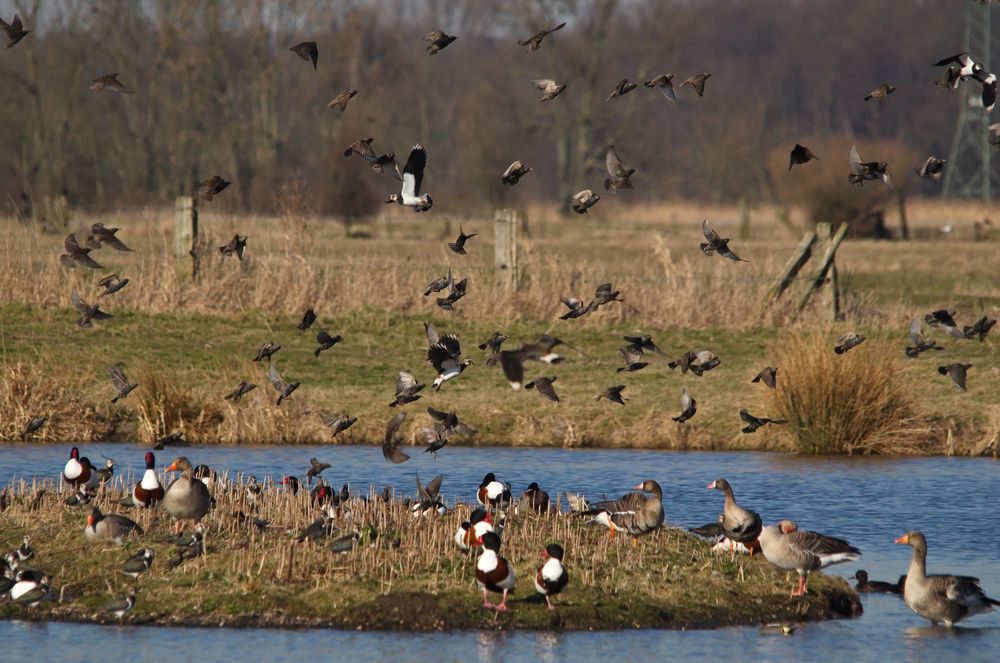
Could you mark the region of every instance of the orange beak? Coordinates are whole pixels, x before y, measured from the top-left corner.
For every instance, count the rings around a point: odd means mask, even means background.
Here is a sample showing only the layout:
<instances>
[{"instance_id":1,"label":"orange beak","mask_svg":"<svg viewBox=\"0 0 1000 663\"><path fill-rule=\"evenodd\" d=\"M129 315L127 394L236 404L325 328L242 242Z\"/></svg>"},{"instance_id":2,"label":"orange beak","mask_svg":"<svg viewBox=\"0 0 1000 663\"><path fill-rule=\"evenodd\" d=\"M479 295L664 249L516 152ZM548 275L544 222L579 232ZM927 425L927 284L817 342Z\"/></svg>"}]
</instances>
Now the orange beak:
<instances>
[{"instance_id":1,"label":"orange beak","mask_svg":"<svg viewBox=\"0 0 1000 663\"><path fill-rule=\"evenodd\" d=\"M91 514L87 516L87 525L88 527L92 527L94 523L94 518L92 514Z\"/></svg>"},{"instance_id":2,"label":"orange beak","mask_svg":"<svg viewBox=\"0 0 1000 663\"><path fill-rule=\"evenodd\" d=\"M164 470L168 472L173 471L177 470L176 469L176 462L173 462Z\"/></svg>"},{"instance_id":3,"label":"orange beak","mask_svg":"<svg viewBox=\"0 0 1000 663\"><path fill-rule=\"evenodd\" d=\"M908 534L906 534L894 540L894 543L899 544L909 544L909 538Z\"/></svg>"},{"instance_id":4,"label":"orange beak","mask_svg":"<svg viewBox=\"0 0 1000 663\"><path fill-rule=\"evenodd\" d=\"M641 483L633 487L633 490L643 490L643 484Z\"/></svg>"}]
</instances>

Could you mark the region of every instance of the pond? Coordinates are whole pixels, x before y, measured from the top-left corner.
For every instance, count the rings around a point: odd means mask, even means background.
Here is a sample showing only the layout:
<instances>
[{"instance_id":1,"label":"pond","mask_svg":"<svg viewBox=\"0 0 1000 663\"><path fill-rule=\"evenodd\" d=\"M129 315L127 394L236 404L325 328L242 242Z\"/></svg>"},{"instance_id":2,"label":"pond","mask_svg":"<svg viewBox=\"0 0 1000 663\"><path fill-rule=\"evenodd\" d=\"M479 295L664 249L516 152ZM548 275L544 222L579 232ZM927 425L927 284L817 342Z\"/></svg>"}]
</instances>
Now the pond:
<instances>
[{"instance_id":1,"label":"pond","mask_svg":"<svg viewBox=\"0 0 1000 663\"><path fill-rule=\"evenodd\" d=\"M893 580L906 571L911 550L892 541L906 530L920 529L929 537L929 571L976 575L989 595L1000 596L1000 529L995 526L996 483L1000 465L991 460L962 458L802 458L783 454L494 448L445 448L437 461L418 452L402 466L385 463L377 447L206 447L179 450L197 464L279 480L285 473L303 474L312 455L333 465L322 475L336 486L348 481L356 490L388 485L412 495L417 472L425 482L438 473L445 474L443 493L451 499L469 500L487 470L512 483L516 494L534 480L552 494L566 490L596 497L621 494L646 477L659 480L669 523L691 526L711 521L721 508L722 495L704 488L709 481L723 476L733 484L738 501L761 512L766 523L789 517L805 528L847 538L865 553L860 563L834 567L828 572L848 576L865 567L874 579ZM862 595L866 612L860 619L810 624L788 637L742 628L687 632L498 633L392 634L330 631L230 630L0 622L0 637L6 644L3 660L74 659L129 656L133 661L161 660L167 650L178 660L252 657L265 660L290 660L333 655L340 660L534 661L651 660L669 652L672 658L735 657L763 660L797 659L870 661L901 655L910 660L983 660L1000 651L1000 612L976 617L951 631L931 627L894 596ZM0 481L56 478L69 452L67 446L0 446ZM129 481L139 469L146 449L130 444L79 445L95 464L112 455ZM94 654L81 653L79 642L92 643ZM159 452L161 467L177 452Z\"/></svg>"}]
</instances>

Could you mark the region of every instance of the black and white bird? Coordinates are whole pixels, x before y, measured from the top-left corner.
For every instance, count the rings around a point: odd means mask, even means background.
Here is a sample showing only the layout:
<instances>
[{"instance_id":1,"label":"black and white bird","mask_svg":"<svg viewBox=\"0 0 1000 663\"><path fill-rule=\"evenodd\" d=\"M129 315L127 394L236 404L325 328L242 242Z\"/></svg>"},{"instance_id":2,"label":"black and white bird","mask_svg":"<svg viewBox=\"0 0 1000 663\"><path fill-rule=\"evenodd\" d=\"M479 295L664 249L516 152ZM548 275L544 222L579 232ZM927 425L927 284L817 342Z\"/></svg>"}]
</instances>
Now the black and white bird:
<instances>
[{"instance_id":1,"label":"black and white bird","mask_svg":"<svg viewBox=\"0 0 1000 663\"><path fill-rule=\"evenodd\" d=\"M973 61L968 52L964 52L940 60L934 63L936 67L953 65L957 65L957 73L961 80L963 81L972 76L983 68L983 66ZM957 87L957 83L952 87Z\"/></svg>"},{"instance_id":2,"label":"black and white bird","mask_svg":"<svg viewBox=\"0 0 1000 663\"><path fill-rule=\"evenodd\" d=\"M415 212L424 212L430 210L433 205L433 200L430 194L420 194L424 172L427 161L427 155L424 147L418 144L413 146L403 170L401 192L391 194L385 203L394 203L413 208Z\"/></svg>"},{"instance_id":3,"label":"black and white bird","mask_svg":"<svg viewBox=\"0 0 1000 663\"><path fill-rule=\"evenodd\" d=\"M554 608L551 597L561 593L568 583L569 579L568 573L562 563L564 555L563 547L555 542L547 545L541 556L545 561L536 574L534 584L536 592L544 596L549 610Z\"/></svg>"},{"instance_id":4,"label":"black and white bird","mask_svg":"<svg viewBox=\"0 0 1000 663\"><path fill-rule=\"evenodd\" d=\"M123 563L120 568L121 572L133 578L137 578L148 570L151 566L155 558L155 551L149 548L142 548Z\"/></svg>"},{"instance_id":5,"label":"black and white bird","mask_svg":"<svg viewBox=\"0 0 1000 663\"><path fill-rule=\"evenodd\" d=\"M269 378L274 388L279 394L275 405L280 406L281 402L288 399L296 389L300 386L300 382L289 382L284 379L273 364L269 364L268 373Z\"/></svg>"},{"instance_id":6,"label":"black and white bird","mask_svg":"<svg viewBox=\"0 0 1000 663\"><path fill-rule=\"evenodd\" d=\"M991 73L981 70L973 76L982 84L982 94L981 99L983 107L987 112L991 112L996 102L997 94L998 80L996 74Z\"/></svg>"},{"instance_id":7,"label":"black and white bird","mask_svg":"<svg viewBox=\"0 0 1000 663\"><path fill-rule=\"evenodd\" d=\"M424 389L425 385L417 382L413 375L405 371L398 371L395 389L395 397L393 401L389 403L389 407L395 407L399 405L403 405L421 399L419 392Z\"/></svg>"},{"instance_id":8,"label":"black and white bird","mask_svg":"<svg viewBox=\"0 0 1000 663\"><path fill-rule=\"evenodd\" d=\"M942 309L925 314L924 320L929 326L942 329L951 336L957 339L965 339L964 331L959 326L954 318L954 311Z\"/></svg>"},{"instance_id":9,"label":"black and white bird","mask_svg":"<svg viewBox=\"0 0 1000 663\"><path fill-rule=\"evenodd\" d=\"M454 334L448 334L439 338L439 340L428 348L427 359L434 367L439 372L432 385L435 391L439 390L443 383L459 376L467 367L473 363L472 359L461 359L461 349L459 337Z\"/></svg>"},{"instance_id":10,"label":"black and white bird","mask_svg":"<svg viewBox=\"0 0 1000 663\"><path fill-rule=\"evenodd\" d=\"M697 410L697 402L690 394L686 388L682 390L681 403L682 412L677 416L671 418L677 422L682 424L694 416Z\"/></svg>"},{"instance_id":11,"label":"black and white bird","mask_svg":"<svg viewBox=\"0 0 1000 663\"><path fill-rule=\"evenodd\" d=\"M520 178L533 170L531 167L524 165L520 160L515 160L507 167L502 176L502 183L508 186L513 186L517 184Z\"/></svg>"},{"instance_id":12,"label":"black and white bird","mask_svg":"<svg viewBox=\"0 0 1000 663\"><path fill-rule=\"evenodd\" d=\"M105 612L115 616L120 622L124 620L124 616L133 610L135 605L137 592L136 588L131 588L128 593L125 599L112 601L107 604L104 608Z\"/></svg>"}]
</instances>

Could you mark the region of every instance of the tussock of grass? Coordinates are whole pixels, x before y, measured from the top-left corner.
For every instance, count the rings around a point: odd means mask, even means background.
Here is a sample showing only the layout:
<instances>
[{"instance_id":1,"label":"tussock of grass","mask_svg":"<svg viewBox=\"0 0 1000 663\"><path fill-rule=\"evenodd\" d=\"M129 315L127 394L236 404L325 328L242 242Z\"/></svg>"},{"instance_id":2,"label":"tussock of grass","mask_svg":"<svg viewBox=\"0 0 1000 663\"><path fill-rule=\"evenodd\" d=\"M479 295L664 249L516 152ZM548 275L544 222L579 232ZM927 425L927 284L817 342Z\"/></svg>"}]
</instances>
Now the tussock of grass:
<instances>
[{"instance_id":1,"label":"tussock of grass","mask_svg":"<svg viewBox=\"0 0 1000 663\"><path fill-rule=\"evenodd\" d=\"M789 421L781 429L799 451L809 454L843 453L852 454L883 454L911 452L929 438L927 422L916 415L916 403L912 389L901 376L900 360L879 344L870 340L842 355L835 354L831 340L835 335L813 333L782 340L777 352L778 386L769 399L774 417Z\"/></svg>"},{"instance_id":2,"label":"tussock of grass","mask_svg":"<svg viewBox=\"0 0 1000 663\"><path fill-rule=\"evenodd\" d=\"M816 574L810 578L811 594L804 599L789 598L790 580L759 557L731 561L682 531L665 529L640 540L635 548L626 537L610 542L605 528L586 526L579 517L508 513L501 552L513 565L519 581L507 614L483 609L474 578L474 558L462 555L451 540L459 523L468 517L469 506L459 506L444 517L414 518L399 497L387 503L376 499L374 487L365 501L356 496L348 502L350 517L336 520L333 537L372 527L378 534L346 555L332 553L326 542L294 544L294 534L316 517L305 490L296 497L285 491L265 489L252 506L242 483L215 490L216 505L205 519L208 554L168 569L176 548L167 541L170 521L162 511L142 512L113 505L127 488L120 479L96 500L105 513L127 513L146 528L146 535L121 547L86 543L83 536L86 508L66 507L51 484L34 511L29 511L38 487L18 486L5 514L0 549L9 549L27 532L37 553L29 566L53 574L54 595L64 602L48 601L35 610L0 604L0 618L114 620L98 609L111 595L122 596L132 581L118 571L118 565L142 545L153 548L157 557L151 569L138 580L138 603L128 620L137 623L316 625L385 629L428 630L510 627L560 629L671 628L750 624L777 619L814 619L859 614L861 603L843 580ZM532 579L541 563L539 552L551 541L563 544L571 580L554 611L521 600L534 594ZM271 522L264 532L238 522L233 513L244 512Z\"/></svg>"}]
</instances>

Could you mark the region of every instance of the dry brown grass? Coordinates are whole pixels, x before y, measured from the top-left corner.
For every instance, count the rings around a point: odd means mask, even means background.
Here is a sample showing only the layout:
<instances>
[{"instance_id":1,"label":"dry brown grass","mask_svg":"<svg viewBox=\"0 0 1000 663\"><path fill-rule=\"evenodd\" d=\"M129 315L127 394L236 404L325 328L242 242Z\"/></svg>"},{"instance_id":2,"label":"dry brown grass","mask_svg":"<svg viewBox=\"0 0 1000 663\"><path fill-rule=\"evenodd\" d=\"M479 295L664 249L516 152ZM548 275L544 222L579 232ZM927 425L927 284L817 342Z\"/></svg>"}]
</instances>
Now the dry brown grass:
<instances>
[{"instance_id":1,"label":"dry brown grass","mask_svg":"<svg viewBox=\"0 0 1000 663\"><path fill-rule=\"evenodd\" d=\"M55 600L43 603L33 617L111 621L99 608L111 593L121 597L131 582L117 567L141 545L152 548L157 556L150 570L139 579L139 598L129 621L167 623L358 626L388 629L431 630L506 626L561 629L710 626L756 622L777 618L806 619L837 614L828 607L834 595L848 611L856 598L843 580L817 574L810 578L811 595L803 600L788 597L789 580L760 557L732 562L682 530L664 528L632 545L626 536L611 542L605 528L587 526L580 517L508 513L501 551L514 567L519 583L506 615L483 609L474 578L474 558L460 553L452 537L472 507L458 504L447 516L415 518L400 497L381 502L376 486L350 500L343 515L333 522L334 534L321 542L294 543L294 535L318 516L305 489L296 496L266 484L254 503L249 502L242 477L231 477L233 484L213 489L216 504L205 519L207 554L169 568L177 548L168 539L169 518L160 511L127 510L115 504L136 479L119 477L94 499L105 513L127 513L146 529L145 535L123 547L88 543L82 535L88 507L67 507L51 484L15 485L0 534L0 549L7 550L27 532L37 553L30 566L52 574ZM541 562L538 554L550 541L563 544L571 580L552 613L542 605L520 602L535 593L531 582ZM333 537L359 532L363 541L347 554L335 554L328 547ZM16 618L33 615L9 603L0 606L0 617ZM239 512L269 522L264 531L234 517ZM41 487L49 492L35 500Z\"/></svg>"},{"instance_id":2,"label":"dry brown grass","mask_svg":"<svg viewBox=\"0 0 1000 663\"><path fill-rule=\"evenodd\" d=\"M5 364L0 369L0 410L3 414L0 424L0 437L10 440L18 439L29 419L43 413L50 418L45 426L30 439L39 441L94 440L105 438L113 429L113 423L107 409L96 406L82 395L83 381L69 373L56 375L37 362L19 361Z\"/></svg>"},{"instance_id":3,"label":"dry brown grass","mask_svg":"<svg viewBox=\"0 0 1000 663\"><path fill-rule=\"evenodd\" d=\"M876 342L868 341L842 355L834 354L830 334L822 335L813 333L784 340L777 351L778 386L770 395L771 416L789 421L782 430L800 452L810 454L840 453L855 454L913 453L929 441L930 429L926 420L918 416L912 385L902 378L900 361Z\"/></svg>"}]
</instances>

